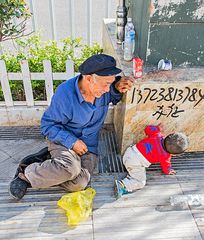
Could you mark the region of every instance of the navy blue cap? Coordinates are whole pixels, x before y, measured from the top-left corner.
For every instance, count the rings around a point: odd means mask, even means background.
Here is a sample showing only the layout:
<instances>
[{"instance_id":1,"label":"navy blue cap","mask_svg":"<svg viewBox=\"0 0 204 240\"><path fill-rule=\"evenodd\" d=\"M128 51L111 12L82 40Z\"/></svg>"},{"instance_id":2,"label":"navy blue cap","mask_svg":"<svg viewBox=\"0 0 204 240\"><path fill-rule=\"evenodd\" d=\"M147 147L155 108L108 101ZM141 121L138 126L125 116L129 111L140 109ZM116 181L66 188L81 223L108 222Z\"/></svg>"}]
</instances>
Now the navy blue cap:
<instances>
[{"instance_id":1,"label":"navy blue cap","mask_svg":"<svg viewBox=\"0 0 204 240\"><path fill-rule=\"evenodd\" d=\"M88 75L95 74L101 76L110 76L114 75L119 74L122 70L116 67L116 63L115 59L111 56L104 54L98 54L92 56L83 62L79 67L79 72L83 75Z\"/></svg>"}]
</instances>

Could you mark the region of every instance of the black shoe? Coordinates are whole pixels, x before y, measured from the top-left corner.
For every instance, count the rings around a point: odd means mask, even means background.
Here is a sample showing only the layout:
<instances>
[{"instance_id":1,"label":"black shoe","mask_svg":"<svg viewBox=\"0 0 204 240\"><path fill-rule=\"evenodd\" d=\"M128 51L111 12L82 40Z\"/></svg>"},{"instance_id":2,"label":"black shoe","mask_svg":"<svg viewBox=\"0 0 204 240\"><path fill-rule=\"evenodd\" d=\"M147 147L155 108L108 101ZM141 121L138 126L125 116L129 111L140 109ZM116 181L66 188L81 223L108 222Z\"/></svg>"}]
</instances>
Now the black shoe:
<instances>
[{"instance_id":1,"label":"black shoe","mask_svg":"<svg viewBox=\"0 0 204 240\"><path fill-rule=\"evenodd\" d=\"M46 147L42 149L38 152L34 154L29 155L22 159L20 162L14 177L15 178L17 177L19 173L24 173L25 168L29 165L36 162L42 162L46 160L51 158L51 156L48 150L48 147Z\"/></svg>"},{"instance_id":2,"label":"black shoe","mask_svg":"<svg viewBox=\"0 0 204 240\"><path fill-rule=\"evenodd\" d=\"M26 192L28 187L30 184L24 180L23 180L17 176L17 177L13 179L9 185L9 189L8 190L11 197L18 200L22 199Z\"/></svg>"},{"instance_id":3,"label":"black shoe","mask_svg":"<svg viewBox=\"0 0 204 240\"><path fill-rule=\"evenodd\" d=\"M20 161L20 164L24 165L28 165L27 166L35 162L42 162L50 158L51 158L51 156L48 150L48 147L46 147L42 149L38 152L34 154L29 155L24 158Z\"/></svg>"}]
</instances>

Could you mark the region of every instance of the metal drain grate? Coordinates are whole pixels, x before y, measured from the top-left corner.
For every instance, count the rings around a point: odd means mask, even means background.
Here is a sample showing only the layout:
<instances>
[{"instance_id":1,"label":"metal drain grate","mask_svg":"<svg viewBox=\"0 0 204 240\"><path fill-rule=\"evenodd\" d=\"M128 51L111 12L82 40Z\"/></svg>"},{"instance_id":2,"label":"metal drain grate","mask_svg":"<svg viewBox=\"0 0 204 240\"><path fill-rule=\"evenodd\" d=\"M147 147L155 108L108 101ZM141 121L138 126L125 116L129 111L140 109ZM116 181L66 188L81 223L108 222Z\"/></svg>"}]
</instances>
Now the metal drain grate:
<instances>
[{"instance_id":1,"label":"metal drain grate","mask_svg":"<svg viewBox=\"0 0 204 240\"><path fill-rule=\"evenodd\" d=\"M172 167L176 170L183 170L200 169L204 169L204 152L202 151L198 152L194 152L184 153L180 155L172 157ZM152 170L159 170L161 169L159 164L155 164L153 165L152 165L147 169Z\"/></svg>"},{"instance_id":2,"label":"metal drain grate","mask_svg":"<svg viewBox=\"0 0 204 240\"><path fill-rule=\"evenodd\" d=\"M98 167L99 173L116 173L125 172L125 169L122 163L121 156L119 153L114 130L113 125L108 124L103 127L100 133L98 152L99 150L99 156ZM0 127L0 140L32 139L43 139L43 136L41 135L39 127ZM172 158L172 165L175 170L183 170L200 169L204 169L204 152L192 152L190 153L185 153ZM148 170L157 170L161 171L160 164L154 164L149 167Z\"/></svg>"},{"instance_id":3,"label":"metal drain grate","mask_svg":"<svg viewBox=\"0 0 204 240\"><path fill-rule=\"evenodd\" d=\"M124 167L122 163L121 157L119 153L118 148L116 141L114 129L112 125L106 125L108 126L104 126L100 133L99 143L98 148L99 158L98 167L99 173L106 173L123 172L125 171Z\"/></svg>"},{"instance_id":4,"label":"metal drain grate","mask_svg":"<svg viewBox=\"0 0 204 240\"><path fill-rule=\"evenodd\" d=\"M40 129L39 127L35 127L31 126L33 127L0 127L0 140L8 140L25 139L23 140L30 139L43 139L43 136L41 134Z\"/></svg>"},{"instance_id":5,"label":"metal drain grate","mask_svg":"<svg viewBox=\"0 0 204 240\"><path fill-rule=\"evenodd\" d=\"M98 169L99 173L125 172L124 167L122 163L120 155L118 153L118 148L116 142L113 125L107 124L105 125L104 125L100 133L99 142L99 149L98 147L99 154ZM19 139L23 140L32 139L43 139L43 137L40 132L40 128L39 127L35 127L31 126L33 127L0 127L0 140L15 140Z\"/></svg>"}]
</instances>

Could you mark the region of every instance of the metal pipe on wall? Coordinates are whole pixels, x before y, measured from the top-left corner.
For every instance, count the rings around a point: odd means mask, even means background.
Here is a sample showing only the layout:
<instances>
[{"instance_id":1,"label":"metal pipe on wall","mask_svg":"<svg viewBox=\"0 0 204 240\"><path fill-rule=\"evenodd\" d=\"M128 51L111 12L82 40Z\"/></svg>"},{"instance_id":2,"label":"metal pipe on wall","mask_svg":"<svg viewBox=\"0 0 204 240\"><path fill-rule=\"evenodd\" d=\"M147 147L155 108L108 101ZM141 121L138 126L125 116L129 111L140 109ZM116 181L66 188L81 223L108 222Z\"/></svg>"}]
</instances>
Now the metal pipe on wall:
<instances>
[{"instance_id":1,"label":"metal pipe on wall","mask_svg":"<svg viewBox=\"0 0 204 240\"><path fill-rule=\"evenodd\" d=\"M116 24L117 32L116 30L117 38L117 43L119 44L123 44L121 43L125 40L124 39L125 26L127 22L127 9L125 5L125 0L119 0L119 4L117 8L116 15L117 19L116 17Z\"/></svg>"}]
</instances>

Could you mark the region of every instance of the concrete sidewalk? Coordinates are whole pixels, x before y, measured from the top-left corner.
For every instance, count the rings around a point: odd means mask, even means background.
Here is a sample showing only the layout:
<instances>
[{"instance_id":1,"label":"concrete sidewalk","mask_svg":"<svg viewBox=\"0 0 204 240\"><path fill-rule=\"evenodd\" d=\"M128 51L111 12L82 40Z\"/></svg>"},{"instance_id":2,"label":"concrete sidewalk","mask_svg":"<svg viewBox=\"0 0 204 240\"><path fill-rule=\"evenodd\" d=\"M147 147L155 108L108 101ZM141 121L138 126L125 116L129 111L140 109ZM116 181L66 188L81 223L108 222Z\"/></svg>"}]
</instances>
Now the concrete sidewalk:
<instances>
[{"instance_id":1,"label":"concrete sidewalk","mask_svg":"<svg viewBox=\"0 0 204 240\"><path fill-rule=\"evenodd\" d=\"M20 159L29 154L36 152L46 145L43 139L17 139L15 140L0 140L0 239L46 239L93 240L125 240L129 239L133 240L160 239L166 240L170 239L175 240L197 240L204 239L204 169L184 170L178 170L176 176L169 176L161 175L160 171L148 171L147 178L147 186L143 189L116 200L114 192L114 179L120 177L125 173L106 173L95 175L91 180L91 185L97 192L94 202L93 214L88 221L82 223L75 228L70 228L67 224L67 220L65 214L62 209L58 208L56 203L65 192L59 188L55 187L41 190L33 189L29 189L28 192L22 200L18 202L9 198L7 189L9 182L13 176ZM202 206L198 207L192 207L188 206L176 209L169 205L169 196L177 195L200 194Z\"/></svg>"}]
</instances>

